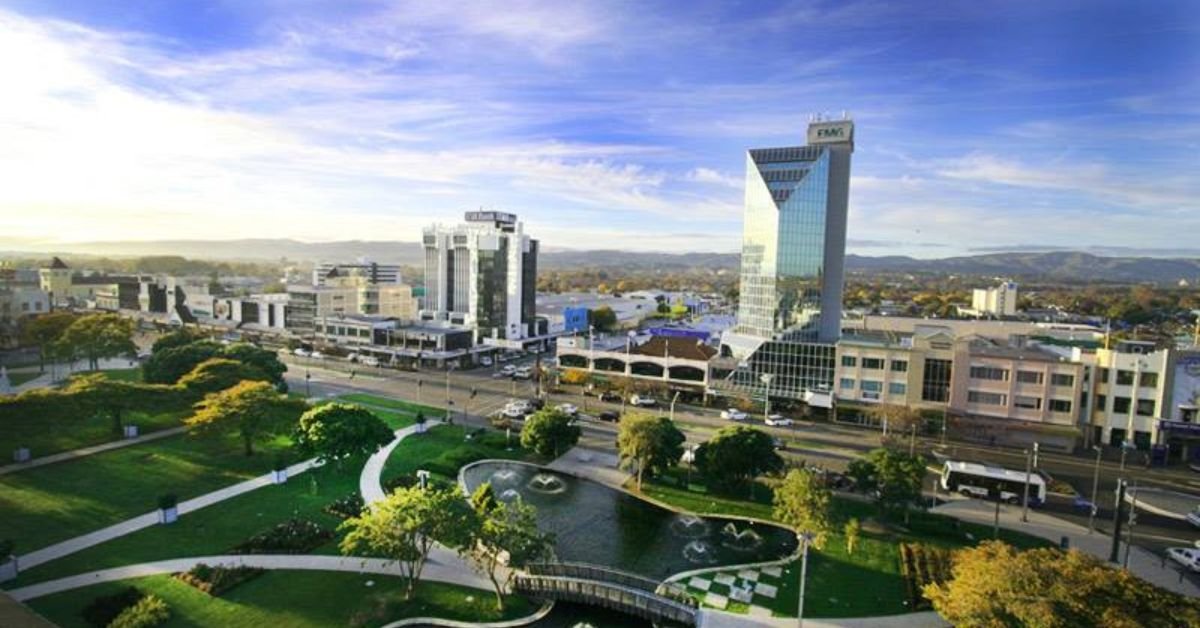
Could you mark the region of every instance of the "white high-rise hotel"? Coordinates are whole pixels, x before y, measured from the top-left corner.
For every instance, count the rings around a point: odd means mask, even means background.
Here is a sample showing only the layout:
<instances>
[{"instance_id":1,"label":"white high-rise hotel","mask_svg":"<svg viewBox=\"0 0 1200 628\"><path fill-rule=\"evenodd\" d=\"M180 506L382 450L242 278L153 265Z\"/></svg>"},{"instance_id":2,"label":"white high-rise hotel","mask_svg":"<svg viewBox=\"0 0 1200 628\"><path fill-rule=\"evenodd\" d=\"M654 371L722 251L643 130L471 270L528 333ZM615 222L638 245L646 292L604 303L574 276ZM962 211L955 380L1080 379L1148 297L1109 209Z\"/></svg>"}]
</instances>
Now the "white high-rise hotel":
<instances>
[{"instance_id":1,"label":"white high-rise hotel","mask_svg":"<svg viewBox=\"0 0 1200 628\"><path fill-rule=\"evenodd\" d=\"M515 215L500 211L466 212L465 222L457 225L433 225L422 232L425 255L425 293L421 314L421 319L447 322L475 329L477 343L487 340L513 341L536 335L535 310L538 241L525 234Z\"/></svg>"}]
</instances>

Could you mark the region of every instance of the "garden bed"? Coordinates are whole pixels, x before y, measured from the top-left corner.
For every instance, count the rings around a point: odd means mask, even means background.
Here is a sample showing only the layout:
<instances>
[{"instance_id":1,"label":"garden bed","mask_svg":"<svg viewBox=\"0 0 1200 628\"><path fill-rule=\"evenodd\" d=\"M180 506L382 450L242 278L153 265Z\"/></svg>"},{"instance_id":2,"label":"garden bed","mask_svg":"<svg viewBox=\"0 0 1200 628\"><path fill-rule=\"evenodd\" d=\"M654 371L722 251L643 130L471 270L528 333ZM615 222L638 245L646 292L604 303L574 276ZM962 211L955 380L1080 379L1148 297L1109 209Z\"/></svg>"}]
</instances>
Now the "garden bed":
<instances>
[{"instance_id":1,"label":"garden bed","mask_svg":"<svg viewBox=\"0 0 1200 628\"><path fill-rule=\"evenodd\" d=\"M186 572L175 574L175 578L211 596L219 596L245 582L264 574L265 570L257 568L240 566L211 566L201 563Z\"/></svg>"},{"instance_id":2,"label":"garden bed","mask_svg":"<svg viewBox=\"0 0 1200 628\"><path fill-rule=\"evenodd\" d=\"M904 576L909 605L914 610L928 610L933 607L923 594L925 585L939 584L952 578L953 552L949 549L924 544L900 543L901 573Z\"/></svg>"},{"instance_id":3,"label":"garden bed","mask_svg":"<svg viewBox=\"0 0 1200 628\"><path fill-rule=\"evenodd\" d=\"M309 553L335 536L332 531L312 521L295 518L290 519L254 536L233 548L231 553L240 554L300 554Z\"/></svg>"}]
</instances>

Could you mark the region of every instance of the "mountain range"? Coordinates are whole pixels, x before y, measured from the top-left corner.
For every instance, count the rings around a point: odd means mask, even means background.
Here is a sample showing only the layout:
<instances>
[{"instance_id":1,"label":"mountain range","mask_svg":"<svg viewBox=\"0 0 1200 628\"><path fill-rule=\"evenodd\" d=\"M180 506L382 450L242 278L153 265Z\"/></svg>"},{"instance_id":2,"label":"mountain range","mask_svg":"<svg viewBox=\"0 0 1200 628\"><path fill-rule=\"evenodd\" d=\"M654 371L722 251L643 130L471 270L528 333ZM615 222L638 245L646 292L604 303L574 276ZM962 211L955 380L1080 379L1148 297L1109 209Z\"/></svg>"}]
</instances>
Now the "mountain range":
<instances>
[{"instance_id":1,"label":"mountain range","mask_svg":"<svg viewBox=\"0 0 1200 628\"><path fill-rule=\"evenodd\" d=\"M953 274L1070 281L1141 282L1174 283L1184 279L1194 285L1200 280L1200 258L1181 257L1108 256L1076 251L1019 252L1015 251L930 259L901 256L880 256L846 255L847 272L872 274L886 272ZM397 241L341 241L310 243L287 239L243 239L223 241L184 240L154 241L84 242L50 246L0 241L0 248L11 248L7 256L56 253L116 257L134 257L154 255L176 255L191 258L217 260L287 260L304 262L366 258L381 262L420 266L424 259L420 243ZM736 271L741 260L737 253L690 252L680 254L610 250L572 250L547 248L542 250L538 261L543 268L564 269L590 267L672 271L701 268Z\"/></svg>"}]
</instances>

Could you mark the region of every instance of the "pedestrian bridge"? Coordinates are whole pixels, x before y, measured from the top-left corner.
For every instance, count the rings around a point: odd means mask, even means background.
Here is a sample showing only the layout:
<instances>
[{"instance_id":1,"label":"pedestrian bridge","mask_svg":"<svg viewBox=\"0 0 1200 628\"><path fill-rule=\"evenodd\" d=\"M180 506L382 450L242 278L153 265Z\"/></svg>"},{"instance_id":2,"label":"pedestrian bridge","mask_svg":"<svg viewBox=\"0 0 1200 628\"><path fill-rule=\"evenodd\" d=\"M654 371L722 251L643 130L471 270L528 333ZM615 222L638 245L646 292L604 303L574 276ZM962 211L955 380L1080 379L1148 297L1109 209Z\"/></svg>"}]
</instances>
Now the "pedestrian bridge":
<instances>
[{"instance_id":1,"label":"pedestrian bridge","mask_svg":"<svg viewBox=\"0 0 1200 628\"><path fill-rule=\"evenodd\" d=\"M528 566L527 573L516 576L514 587L516 592L536 597L586 604L614 610L655 622L668 622L689 626L697 626L698 610L694 601L677 585L663 585L656 581L631 573L600 566L580 563L540 563Z\"/></svg>"}]
</instances>

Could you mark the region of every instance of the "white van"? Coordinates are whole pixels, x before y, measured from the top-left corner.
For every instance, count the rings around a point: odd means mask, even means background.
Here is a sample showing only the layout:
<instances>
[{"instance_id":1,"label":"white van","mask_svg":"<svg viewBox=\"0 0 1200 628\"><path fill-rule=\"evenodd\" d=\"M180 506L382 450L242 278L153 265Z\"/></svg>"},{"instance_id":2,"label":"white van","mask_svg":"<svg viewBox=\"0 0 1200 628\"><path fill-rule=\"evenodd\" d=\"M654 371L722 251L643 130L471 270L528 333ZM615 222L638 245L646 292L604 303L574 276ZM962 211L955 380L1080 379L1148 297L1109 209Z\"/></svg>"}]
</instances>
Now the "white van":
<instances>
[{"instance_id":1,"label":"white van","mask_svg":"<svg viewBox=\"0 0 1200 628\"><path fill-rule=\"evenodd\" d=\"M360 356L358 360L361 364L372 367L378 367L380 363L377 357L371 356Z\"/></svg>"}]
</instances>

